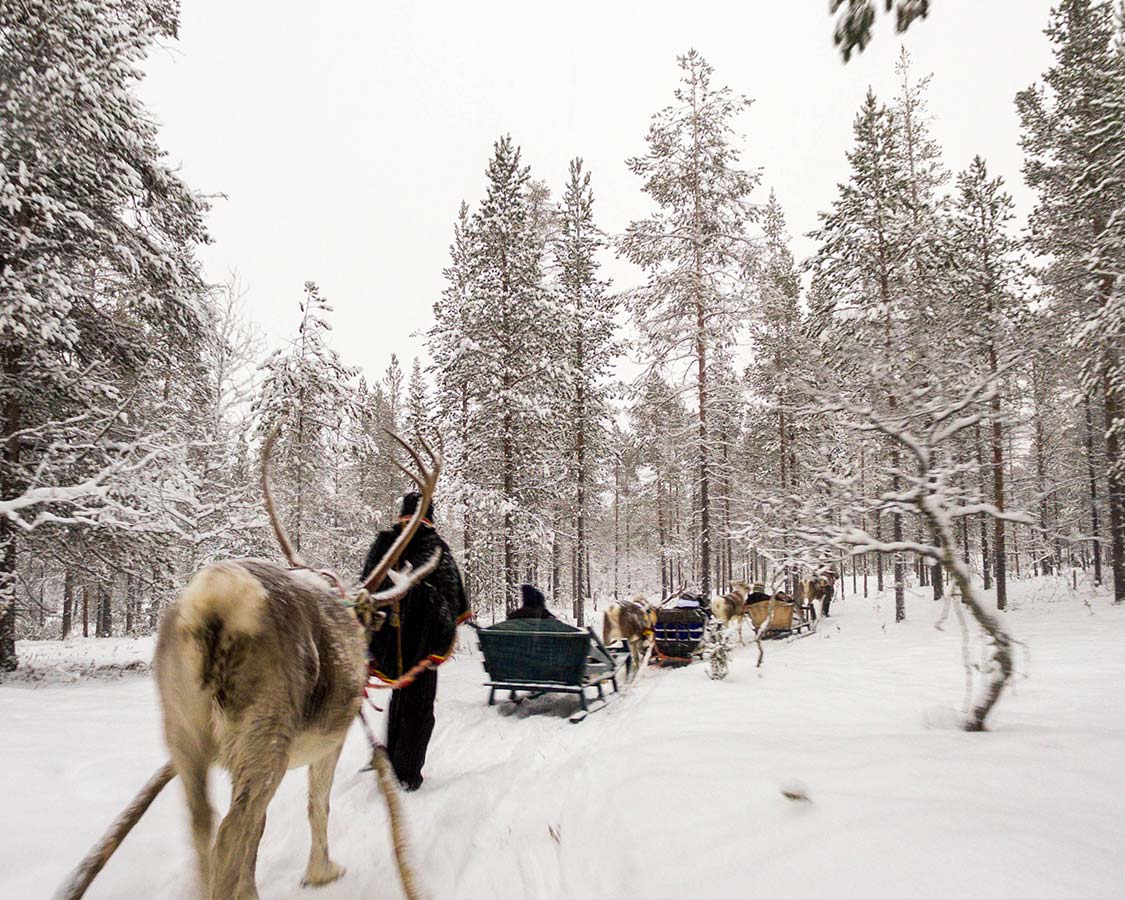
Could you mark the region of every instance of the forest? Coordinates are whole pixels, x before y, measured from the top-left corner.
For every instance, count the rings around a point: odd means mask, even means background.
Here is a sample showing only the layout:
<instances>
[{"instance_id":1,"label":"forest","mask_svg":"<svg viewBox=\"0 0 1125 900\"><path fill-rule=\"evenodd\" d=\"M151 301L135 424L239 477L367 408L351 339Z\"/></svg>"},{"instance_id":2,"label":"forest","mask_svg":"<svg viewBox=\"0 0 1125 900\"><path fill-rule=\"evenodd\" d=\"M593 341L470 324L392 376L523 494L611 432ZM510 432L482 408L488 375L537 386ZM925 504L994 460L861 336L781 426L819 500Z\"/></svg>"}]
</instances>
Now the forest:
<instances>
[{"instance_id":1,"label":"forest","mask_svg":"<svg viewBox=\"0 0 1125 900\"><path fill-rule=\"evenodd\" d=\"M451 212L449 256L422 359L343 360L333 348L331 302L312 279L285 301L300 309L300 326L283 347L267 347L244 309L240 282L211 283L198 262L211 201L179 178L135 89L152 45L177 33L176 5L42 2L0 5L0 103L5 111L0 168L0 406L0 669L17 667L16 639L148 634L191 573L216 558L273 554L258 481L261 440L283 422L275 463L280 510L300 553L321 564L356 573L372 535L393 518L404 484L390 431L442 440L446 462L437 515L459 559L476 616L492 621L514 607L520 582L541 584L554 607L580 625L612 598L726 591L735 579L791 587L802 571L828 563L840 571L845 594L895 590L897 620L910 619L906 588L957 589L1003 612L1012 581L1069 571L1125 600L1125 66L1122 24L1110 2L1061 0L1045 27L1054 63L1017 97L1025 178L1038 199L1023 229L1004 181L983 158L947 161L934 136L926 97L932 80L901 50L894 96L869 95L855 114L847 180L824 203L812 257L794 258L784 204L745 147L742 113L750 101L692 48L668 64L678 81L627 164L650 212L616 235L599 229L597 176L577 157L566 172L533 172L522 161L517 122L481 161L487 189ZM611 283L602 271L611 257L632 265L632 283Z\"/></svg>"},{"instance_id":2,"label":"forest","mask_svg":"<svg viewBox=\"0 0 1125 900\"><path fill-rule=\"evenodd\" d=\"M1125 897L1125 731L1125 436L1125 4L1120 0L831 0L827 3L673 4L273 4L263 0L0 0L0 823L0 897L231 899L425 898Z\"/></svg>"}]
</instances>

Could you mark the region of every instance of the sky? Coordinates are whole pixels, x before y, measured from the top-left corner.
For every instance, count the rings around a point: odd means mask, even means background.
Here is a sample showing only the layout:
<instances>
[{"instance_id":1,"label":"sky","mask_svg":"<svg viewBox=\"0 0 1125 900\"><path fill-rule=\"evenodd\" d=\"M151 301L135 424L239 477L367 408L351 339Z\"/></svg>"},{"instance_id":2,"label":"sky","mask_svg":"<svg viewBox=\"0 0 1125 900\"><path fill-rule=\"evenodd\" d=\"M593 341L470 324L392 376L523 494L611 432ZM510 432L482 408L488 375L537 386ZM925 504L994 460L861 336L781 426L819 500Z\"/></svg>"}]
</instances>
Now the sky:
<instances>
[{"instance_id":1,"label":"sky","mask_svg":"<svg viewBox=\"0 0 1125 900\"><path fill-rule=\"evenodd\" d=\"M671 101L679 73L675 57L694 47L714 66L714 81L755 100L737 122L745 167L762 169L761 200L774 189L785 210L798 259L814 251L809 233L845 178L854 117L869 86L889 102L896 90L895 60L905 44L918 76L933 73L929 101L936 135L954 172L980 153L1006 181L1023 216L1034 200L1022 181L1015 93L1037 80L1052 58L1043 33L1053 0L936 0L931 15L897 37L890 17L882 17L869 49L844 66L834 45L827 0L746 0L742 3L506 2L413 3L330 0L309 4L256 0L182 0L181 38L152 52L141 94L161 126L161 144L190 186L214 198L209 223L213 243L201 252L209 280L222 281L238 273L248 310L272 350L296 332L303 283L313 279L335 309L333 343L343 358L376 379L396 352L407 371L432 320L431 305L440 294L454 219L462 199L474 206L484 194L486 164L498 136L511 133L532 173L560 195L570 159L581 155L592 173L597 224L613 235L651 208L625 161L643 152L650 116ZM630 287L641 277L627 262L606 258L616 288Z\"/></svg>"}]
</instances>

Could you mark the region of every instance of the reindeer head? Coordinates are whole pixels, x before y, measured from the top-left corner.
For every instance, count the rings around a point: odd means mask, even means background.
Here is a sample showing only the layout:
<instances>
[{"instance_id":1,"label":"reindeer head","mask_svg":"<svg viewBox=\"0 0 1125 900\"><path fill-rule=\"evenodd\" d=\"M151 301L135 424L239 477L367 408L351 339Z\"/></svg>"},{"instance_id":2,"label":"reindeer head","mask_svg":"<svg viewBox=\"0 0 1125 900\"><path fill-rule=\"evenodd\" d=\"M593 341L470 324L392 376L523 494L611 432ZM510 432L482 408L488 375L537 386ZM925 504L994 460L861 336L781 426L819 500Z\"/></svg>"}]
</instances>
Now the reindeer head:
<instances>
[{"instance_id":1,"label":"reindeer head","mask_svg":"<svg viewBox=\"0 0 1125 900\"><path fill-rule=\"evenodd\" d=\"M394 568L420 525L430 504L444 462L439 448L436 452L424 439L418 438L429 461L428 467L417 451L396 434L387 433L402 446L414 464L414 469L395 463L418 487L421 497L416 509L388 551L362 583L349 589L337 573L329 569L313 570L296 552L278 515L273 499L269 476L270 456L281 427L278 423L271 431L263 448L261 477L264 500L271 525L282 551L292 568L314 571L332 583L340 594L341 602L355 610L357 617L367 632L375 631L386 617L385 609L394 605L416 584L432 573L440 562L441 550L437 549L421 567L413 568L408 565L400 572ZM388 578L392 587L376 590Z\"/></svg>"}]
</instances>

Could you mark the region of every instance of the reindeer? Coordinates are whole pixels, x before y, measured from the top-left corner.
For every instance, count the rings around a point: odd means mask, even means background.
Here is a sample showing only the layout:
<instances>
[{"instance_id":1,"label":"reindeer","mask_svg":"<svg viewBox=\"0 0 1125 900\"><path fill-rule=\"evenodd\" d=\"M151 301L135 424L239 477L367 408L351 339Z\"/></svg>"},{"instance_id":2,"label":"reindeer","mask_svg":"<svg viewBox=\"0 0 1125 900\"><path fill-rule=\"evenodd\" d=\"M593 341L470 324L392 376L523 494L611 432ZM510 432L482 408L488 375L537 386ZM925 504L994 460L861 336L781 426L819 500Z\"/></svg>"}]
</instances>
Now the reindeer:
<instances>
[{"instance_id":1,"label":"reindeer","mask_svg":"<svg viewBox=\"0 0 1125 900\"><path fill-rule=\"evenodd\" d=\"M327 836L330 791L336 766L348 729L358 714L367 677L365 646L385 607L394 603L436 568L441 551L413 572L393 570L426 511L442 466L441 457L422 441L430 466L398 436L418 471L399 466L421 489L424 498L390 550L362 585L349 593L335 572L312 572L294 550L277 515L269 486L269 458L278 429L274 429L263 448L262 487L269 518L289 566L261 560L232 560L210 565L198 572L163 618L155 651L155 669L166 741L175 771L183 779L200 877L210 900L255 900L255 863L269 803L288 767L309 766L308 816L313 839L303 884L320 886L340 878L344 870L329 858ZM231 804L212 843L213 812L207 798L208 768L217 763L229 771L232 781ZM392 587L369 594L390 578Z\"/></svg>"},{"instance_id":2,"label":"reindeer","mask_svg":"<svg viewBox=\"0 0 1125 900\"><path fill-rule=\"evenodd\" d=\"M608 645L618 640L624 640L629 648L634 678L638 675L645 652L653 640L652 629L655 622L655 611L642 594L631 599L612 602L607 608L603 617L603 643Z\"/></svg>"},{"instance_id":3,"label":"reindeer","mask_svg":"<svg viewBox=\"0 0 1125 900\"><path fill-rule=\"evenodd\" d=\"M817 617L816 608L816 602L819 601L821 605L821 616L827 616L828 610L825 602L829 592L834 586L837 579L836 571L829 569L815 573L807 578L802 579L798 587L798 595L802 606L814 621Z\"/></svg>"},{"instance_id":4,"label":"reindeer","mask_svg":"<svg viewBox=\"0 0 1125 900\"><path fill-rule=\"evenodd\" d=\"M739 643L744 644L742 632L743 619L746 612L747 599L750 595L750 585L740 581L731 582L731 592L716 598L712 601L711 610L716 619L725 627L729 626L730 622L737 620Z\"/></svg>"}]
</instances>

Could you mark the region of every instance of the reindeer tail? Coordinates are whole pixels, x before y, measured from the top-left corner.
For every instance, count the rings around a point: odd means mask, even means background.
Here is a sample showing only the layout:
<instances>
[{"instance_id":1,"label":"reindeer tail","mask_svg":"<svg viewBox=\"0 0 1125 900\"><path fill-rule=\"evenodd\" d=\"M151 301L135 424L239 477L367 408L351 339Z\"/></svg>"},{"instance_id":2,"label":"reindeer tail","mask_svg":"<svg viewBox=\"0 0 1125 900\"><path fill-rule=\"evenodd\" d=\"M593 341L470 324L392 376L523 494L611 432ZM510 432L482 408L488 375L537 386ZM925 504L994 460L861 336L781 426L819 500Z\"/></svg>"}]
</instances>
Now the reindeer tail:
<instances>
[{"instance_id":1,"label":"reindeer tail","mask_svg":"<svg viewBox=\"0 0 1125 900\"><path fill-rule=\"evenodd\" d=\"M236 564L213 564L202 569L185 588L178 602L178 629L196 645L200 655L199 667L200 686L216 692L221 704L233 663L232 657L237 646L259 634L263 629L268 597L264 587L250 572Z\"/></svg>"}]
</instances>

